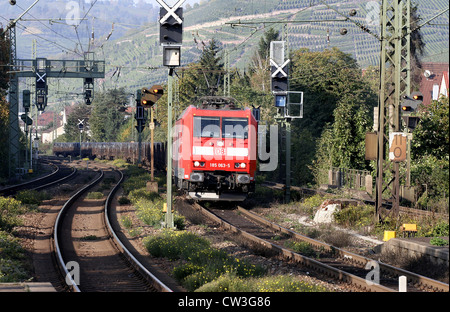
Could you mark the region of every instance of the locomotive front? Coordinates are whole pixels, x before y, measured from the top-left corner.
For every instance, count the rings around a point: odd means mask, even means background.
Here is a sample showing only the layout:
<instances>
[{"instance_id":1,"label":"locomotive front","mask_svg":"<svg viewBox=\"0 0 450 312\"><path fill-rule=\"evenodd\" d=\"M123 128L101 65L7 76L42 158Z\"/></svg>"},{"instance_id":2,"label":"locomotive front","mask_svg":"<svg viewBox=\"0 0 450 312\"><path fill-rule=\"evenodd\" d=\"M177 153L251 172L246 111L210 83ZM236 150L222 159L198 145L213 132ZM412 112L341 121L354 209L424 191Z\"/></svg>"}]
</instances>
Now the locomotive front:
<instances>
[{"instance_id":1,"label":"locomotive front","mask_svg":"<svg viewBox=\"0 0 450 312\"><path fill-rule=\"evenodd\" d=\"M174 160L174 175L178 187L187 191L192 198L203 200L228 200L239 201L244 200L249 192L253 192L255 187L256 156L257 144L257 123L250 109L241 110L231 109L201 109L190 106L178 121L176 126L177 136L174 146L175 155L179 158Z\"/></svg>"}]
</instances>

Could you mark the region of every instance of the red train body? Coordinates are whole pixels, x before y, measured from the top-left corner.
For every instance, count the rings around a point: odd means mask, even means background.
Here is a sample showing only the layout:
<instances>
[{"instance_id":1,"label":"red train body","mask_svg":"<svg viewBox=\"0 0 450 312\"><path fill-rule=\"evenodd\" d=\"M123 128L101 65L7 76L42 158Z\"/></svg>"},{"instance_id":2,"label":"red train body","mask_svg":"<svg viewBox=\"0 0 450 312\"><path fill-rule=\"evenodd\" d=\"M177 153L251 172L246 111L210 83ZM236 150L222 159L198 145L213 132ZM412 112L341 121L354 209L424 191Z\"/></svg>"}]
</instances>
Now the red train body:
<instances>
[{"instance_id":1,"label":"red train body","mask_svg":"<svg viewBox=\"0 0 450 312\"><path fill-rule=\"evenodd\" d=\"M237 109L232 105L205 105L200 108L193 106L188 107L177 121L174 131L173 159L174 177L178 188L187 191L192 198L202 200L230 200L237 201L244 200L249 192L254 192L257 150L257 122L254 117L251 109Z\"/></svg>"}]
</instances>

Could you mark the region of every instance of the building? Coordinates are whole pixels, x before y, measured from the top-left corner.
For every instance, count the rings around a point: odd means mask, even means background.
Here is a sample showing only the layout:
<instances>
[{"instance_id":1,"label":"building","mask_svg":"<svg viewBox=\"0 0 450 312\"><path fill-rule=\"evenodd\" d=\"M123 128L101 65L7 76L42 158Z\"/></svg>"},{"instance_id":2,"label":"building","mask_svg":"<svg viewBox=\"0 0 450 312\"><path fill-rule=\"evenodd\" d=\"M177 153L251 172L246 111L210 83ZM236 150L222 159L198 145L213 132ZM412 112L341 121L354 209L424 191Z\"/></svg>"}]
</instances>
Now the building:
<instances>
[{"instance_id":1,"label":"building","mask_svg":"<svg viewBox=\"0 0 450 312\"><path fill-rule=\"evenodd\" d=\"M423 104L426 106L430 104L432 100L438 100L441 95L448 97L449 81L449 63L422 63L423 75L420 84L420 90L423 95Z\"/></svg>"}]
</instances>

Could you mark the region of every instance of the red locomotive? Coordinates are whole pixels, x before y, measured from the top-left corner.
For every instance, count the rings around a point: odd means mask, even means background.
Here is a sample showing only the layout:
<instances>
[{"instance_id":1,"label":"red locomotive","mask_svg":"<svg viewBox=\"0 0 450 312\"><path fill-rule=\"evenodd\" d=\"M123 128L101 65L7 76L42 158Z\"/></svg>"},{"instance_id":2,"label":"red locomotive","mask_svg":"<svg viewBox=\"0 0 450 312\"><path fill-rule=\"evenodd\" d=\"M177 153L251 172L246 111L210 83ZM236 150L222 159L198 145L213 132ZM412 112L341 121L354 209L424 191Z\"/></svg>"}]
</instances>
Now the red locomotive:
<instances>
[{"instance_id":1,"label":"red locomotive","mask_svg":"<svg viewBox=\"0 0 450 312\"><path fill-rule=\"evenodd\" d=\"M184 190L194 199L203 200L223 200L240 201L244 200L249 192L253 192L255 187L255 178L257 150L257 122L252 113L251 109L236 109L233 98L213 97L203 97L200 107L190 106L185 110L176 123L174 130L173 158L174 178L179 189Z\"/></svg>"}]
</instances>

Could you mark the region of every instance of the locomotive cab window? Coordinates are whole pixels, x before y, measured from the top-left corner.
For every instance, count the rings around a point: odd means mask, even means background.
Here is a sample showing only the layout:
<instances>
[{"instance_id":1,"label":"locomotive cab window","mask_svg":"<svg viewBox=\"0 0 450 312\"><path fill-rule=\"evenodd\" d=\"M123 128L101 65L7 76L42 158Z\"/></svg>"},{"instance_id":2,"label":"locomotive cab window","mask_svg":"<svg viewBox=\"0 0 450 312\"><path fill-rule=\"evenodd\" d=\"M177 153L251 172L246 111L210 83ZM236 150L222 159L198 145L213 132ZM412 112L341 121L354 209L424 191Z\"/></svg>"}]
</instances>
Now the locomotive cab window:
<instances>
[{"instance_id":1,"label":"locomotive cab window","mask_svg":"<svg viewBox=\"0 0 450 312\"><path fill-rule=\"evenodd\" d=\"M247 139L248 137L248 131L249 127L248 122L248 118L223 118L222 121L222 137L224 138Z\"/></svg>"},{"instance_id":2,"label":"locomotive cab window","mask_svg":"<svg viewBox=\"0 0 450 312\"><path fill-rule=\"evenodd\" d=\"M220 118L218 117L194 117L194 136L196 137L213 138L219 138L220 136Z\"/></svg>"}]
</instances>

